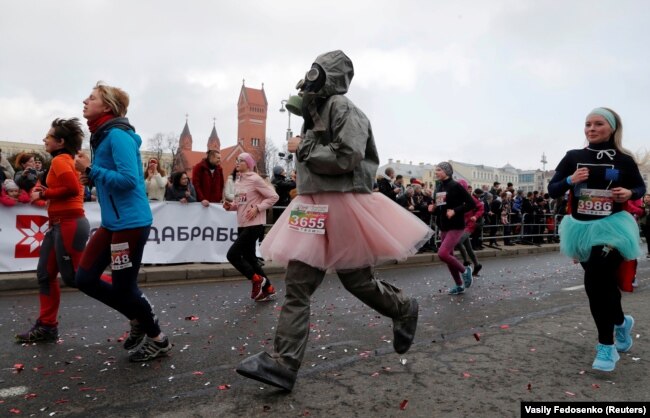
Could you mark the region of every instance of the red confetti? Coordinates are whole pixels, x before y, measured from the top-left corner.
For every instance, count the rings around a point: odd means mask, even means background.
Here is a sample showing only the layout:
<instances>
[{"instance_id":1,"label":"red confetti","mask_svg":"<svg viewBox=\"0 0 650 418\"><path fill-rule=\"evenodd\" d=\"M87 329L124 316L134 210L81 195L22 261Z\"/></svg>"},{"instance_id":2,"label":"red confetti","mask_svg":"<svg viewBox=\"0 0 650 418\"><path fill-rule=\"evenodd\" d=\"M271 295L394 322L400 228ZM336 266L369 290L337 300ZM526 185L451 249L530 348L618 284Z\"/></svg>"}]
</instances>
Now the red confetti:
<instances>
[{"instance_id":1,"label":"red confetti","mask_svg":"<svg viewBox=\"0 0 650 418\"><path fill-rule=\"evenodd\" d=\"M592 384L592 387L596 389L599 389L600 387L600 385L598 384L594 384L596 383Z\"/></svg>"},{"instance_id":2,"label":"red confetti","mask_svg":"<svg viewBox=\"0 0 650 418\"><path fill-rule=\"evenodd\" d=\"M200 371L196 371L192 373L194 374L192 375L201 376L205 373Z\"/></svg>"},{"instance_id":3,"label":"red confetti","mask_svg":"<svg viewBox=\"0 0 650 418\"><path fill-rule=\"evenodd\" d=\"M192 315L190 316L185 317L185 320L193 321L197 321L199 318L198 316Z\"/></svg>"},{"instance_id":4,"label":"red confetti","mask_svg":"<svg viewBox=\"0 0 650 418\"><path fill-rule=\"evenodd\" d=\"M69 402L67 399L60 399L55 401L55 404L63 404Z\"/></svg>"},{"instance_id":5,"label":"red confetti","mask_svg":"<svg viewBox=\"0 0 650 418\"><path fill-rule=\"evenodd\" d=\"M400 404L400 410L404 410L406 409L408 404L408 400L404 399L406 400L403 400Z\"/></svg>"},{"instance_id":6,"label":"red confetti","mask_svg":"<svg viewBox=\"0 0 650 418\"><path fill-rule=\"evenodd\" d=\"M501 325L500 328L503 329L508 329L509 327L509 325L505 324L503 325Z\"/></svg>"},{"instance_id":7,"label":"red confetti","mask_svg":"<svg viewBox=\"0 0 650 418\"><path fill-rule=\"evenodd\" d=\"M478 333L474 333L473 335L476 340L476 341L480 341L480 334Z\"/></svg>"},{"instance_id":8,"label":"red confetti","mask_svg":"<svg viewBox=\"0 0 650 418\"><path fill-rule=\"evenodd\" d=\"M19 414L22 412L19 409L13 408L9 410L10 413L15 414Z\"/></svg>"},{"instance_id":9,"label":"red confetti","mask_svg":"<svg viewBox=\"0 0 650 418\"><path fill-rule=\"evenodd\" d=\"M532 384L530 383L528 383L527 388L528 391L532 391Z\"/></svg>"},{"instance_id":10,"label":"red confetti","mask_svg":"<svg viewBox=\"0 0 650 418\"><path fill-rule=\"evenodd\" d=\"M225 385L219 385L218 388L220 390L227 390L231 388L231 385L227 384L223 384Z\"/></svg>"},{"instance_id":11,"label":"red confetti","mask_svg":"<svg viewBox=\"0 0 650 418\"><path fill-rule=\"evenodd\" d=\"M463 372L463 376L464 378L468 378L471 377L471 374L467 372Z\"/></svg>"},{"instance_id":12,"label":"red confetti","mask_svg":"<svg viewBox=\"0 0 650 418\"><path fill-rule=\"evenodd\" d=\"M29 393L24 396L25 399L32 399L37 397L38 396L34 393Z\"/></svg>"},{"instance_id":13,"label":"red confetti","mask_svg":"<svg viewBox=\"0 0 650 418\"><path fill-rule=\"evenodd\" d=\"M24 364L16 363L18 364L14 364L14 368L16 372L20 372L24 370Z\"/></svg>"}]
</instances>

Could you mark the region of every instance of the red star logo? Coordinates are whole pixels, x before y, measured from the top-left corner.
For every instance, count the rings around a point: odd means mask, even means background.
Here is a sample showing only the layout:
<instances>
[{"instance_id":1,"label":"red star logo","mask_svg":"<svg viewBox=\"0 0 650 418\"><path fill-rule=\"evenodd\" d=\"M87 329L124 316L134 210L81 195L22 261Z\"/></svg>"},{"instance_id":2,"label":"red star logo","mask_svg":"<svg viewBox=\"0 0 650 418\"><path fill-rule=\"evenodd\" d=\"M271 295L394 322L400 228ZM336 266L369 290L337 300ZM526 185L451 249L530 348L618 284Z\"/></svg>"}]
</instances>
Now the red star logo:
<instances>
[{"instance_id":1,"label":"red star logo","mask_svg":"<svg viewBox=\"0 0 650 418\"><path fill-rule=\"evenodd\" d=\"M32 215L16 215L16 228L25 236L20 242L16 244L15 251L15 258L38 258L40 254L40 246L49 227L48 218L44 216Z\"/></svg>"}]
</instances>

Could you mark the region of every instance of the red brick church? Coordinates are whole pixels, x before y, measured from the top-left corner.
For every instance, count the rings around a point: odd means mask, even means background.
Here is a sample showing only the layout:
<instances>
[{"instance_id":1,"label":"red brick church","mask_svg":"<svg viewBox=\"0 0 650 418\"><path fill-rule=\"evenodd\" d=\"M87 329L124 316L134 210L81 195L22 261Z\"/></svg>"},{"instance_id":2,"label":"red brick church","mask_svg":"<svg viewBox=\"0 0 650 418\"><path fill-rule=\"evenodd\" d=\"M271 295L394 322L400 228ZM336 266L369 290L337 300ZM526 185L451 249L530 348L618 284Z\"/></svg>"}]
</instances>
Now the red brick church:
<instances>
[{"instance_id":1,"label":"red brick church","mask_svg":"<svg viewBox=\"0 0 650 418\"><path fill-rule=\"evenodd\" d=\"M246 87L243 81L239 96L238 105L238 124L237 143L231 147L221 148L221 142L216 130L216 120L207 143L207 149L195 151L192 148L193 142L187 119L179 140L179 146L173 169L175 171L184 171L191 177L192 167L206 157L206 150L220 150L224 175L229 175L235 167L235 160L240 153L247 152L254 156L258 162L258 168L261 174L267 171L264 162L264 156L266 132L266 124L268 104L262 83L262 89L257 89Z\"/></svg>"}]
</instances>

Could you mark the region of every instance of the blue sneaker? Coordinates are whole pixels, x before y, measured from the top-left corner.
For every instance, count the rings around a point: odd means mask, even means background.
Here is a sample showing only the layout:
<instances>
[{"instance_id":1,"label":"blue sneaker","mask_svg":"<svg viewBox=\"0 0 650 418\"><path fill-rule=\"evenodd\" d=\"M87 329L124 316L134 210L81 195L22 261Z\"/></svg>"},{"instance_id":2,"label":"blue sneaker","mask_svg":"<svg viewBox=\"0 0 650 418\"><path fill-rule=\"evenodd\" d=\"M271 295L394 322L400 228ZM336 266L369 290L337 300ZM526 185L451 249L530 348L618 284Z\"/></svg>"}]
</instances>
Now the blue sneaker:
<instances>
[{"instance_id":1,"label":"blue sneaker","mask_svg":"<svg viewBox=\"0 0 650 418\"><path fill-rule=\"evenodd\" d=\"M472 273L472 268L468 265L465 270L461 275L464 283L464 288L469 288L472 284L473 280Z\"/></svg>"},{"instance_id":2,"label":"blue sneaker","mask_svg":"<svg viewBox=\"0 0 650 418\"><path fill-rule=\"evenodd\" d=\"M449 295L458 295L464 293L465 289L463 286L458 286L458 285L449 289L448 292Z\"/></svg>"},{"instance_id":3,"label":"blue sneaker","mask_svg":"<svg viewBox=\"0 0 650 418\"><path fill-rule=\"evenodd\" d=\"M629 315L625 315L623 324L619 326L615 326L615 344L617 351L622 352L628 352L631 348L633 344L633 340L631 335L631 331L634 325L634 321L633 317Z\"/></svg>"},{"instance_id":4,"label":"blue sneaker","mask_svg":"<svg viewBox=\"0 0 650 418\"><path fill-rule=\"evenodd\" d=\"M605 345L600 343L596 345L597 353L595 359L592 365L592 368L595 369L608 372L614 370L616 363L620 358L620 357L616 349L615 345Z\"/></svg>"}]
</instances>

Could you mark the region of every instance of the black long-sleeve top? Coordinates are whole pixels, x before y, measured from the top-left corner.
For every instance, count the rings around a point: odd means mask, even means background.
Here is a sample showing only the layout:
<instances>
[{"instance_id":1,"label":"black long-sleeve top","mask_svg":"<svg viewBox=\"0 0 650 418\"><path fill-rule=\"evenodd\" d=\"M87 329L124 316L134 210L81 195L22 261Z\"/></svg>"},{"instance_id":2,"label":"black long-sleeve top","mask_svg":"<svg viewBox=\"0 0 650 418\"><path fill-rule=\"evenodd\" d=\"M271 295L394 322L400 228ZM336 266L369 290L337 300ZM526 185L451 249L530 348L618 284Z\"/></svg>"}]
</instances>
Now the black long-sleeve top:
<instances>
[{"instance_id":1,"label":"black long-sleeve top","mask_svg":"<svg viewBox=\"0 0 650 418\"><path fill-rule=\"evenodd\" d=\"M442 231L464 229L465 225L464 218L464 213L475 208L475 203L471 196L464 187L452 179L449 178L440 182L437 186L435 192L434 199L436 206L434 213L436 216L436 223ZM448 209L453 209L455 213L449 220L446 214Z\"/></svg>"},{"instance_id":2,"label":"black long-sleeve top","mask_svg":"<svg viewBox=\"0 0 650 418\"><path fill-rule=\"evenodd\" d=\"M588 220L601 219L605 215L579 213L578 208L581 195L584 189L610 190L616 187L628 188L632 193L631 200L638 199L645 194L646 187L637 165L632 157L616 150L612 142L609 141L605 143L590 145L586 148L568 151L557 167L555 173L548 186L549 195L553 198L561 197L567 190L572 189L570 203L571 213L574 218L580 220ZM589 176L587 181L578 184L570 185L566 182L567 177L572 175L577 169L586 166L589 170ZM611 206L611 214L622 211L625 204L618 202L613 202Z\"/></svg>"}]
</instances>

